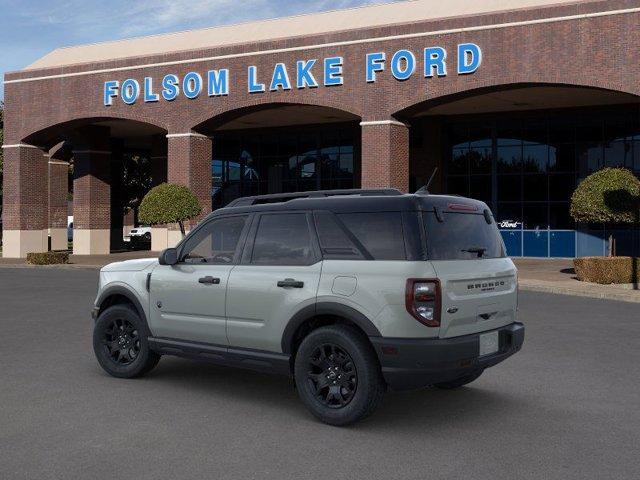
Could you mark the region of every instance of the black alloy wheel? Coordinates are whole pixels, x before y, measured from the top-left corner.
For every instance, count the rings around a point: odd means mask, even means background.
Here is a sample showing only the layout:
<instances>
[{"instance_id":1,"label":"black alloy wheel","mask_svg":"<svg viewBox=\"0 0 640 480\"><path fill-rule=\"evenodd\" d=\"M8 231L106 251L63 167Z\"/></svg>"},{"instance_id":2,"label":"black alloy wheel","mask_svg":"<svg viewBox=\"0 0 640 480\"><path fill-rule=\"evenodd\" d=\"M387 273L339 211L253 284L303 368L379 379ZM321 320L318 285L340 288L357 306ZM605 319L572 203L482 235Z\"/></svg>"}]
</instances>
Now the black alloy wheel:
<instances>
[{"instance_id":1,"label":"black alloy wheel","mask_svg":"<svg viewBox=\"0 0 640 480\"><path fill-rule=\"evenodd\" d=\"M140 352L140 338L138 330L130 321L119 318L114 318L104 330L103 337L103 345L107 350L109 357L116 363L123 365L129 365L136 359Z\"/></svg>"},{"instance_id":2,"label":"black alloy wheel","mask_svg":"<svg viewBox=\"0 0 640 480\"><path fill-rule=\"evenodd\" d=\"M341 408L347 405L353 398L357 389L358 382L357 373L354 362L348 353L340 347L334 344L324 344L317 347L308 359L308 380L315 393L315 397L325 406L331 408Z\"/></svg>"},{"instance_id":3,"label":"black alloy wheel","mask_svg":"<svg viewBox=\"0 0 640 480\"><path fill-rule=\"evenodd\" d=\"M149 344L146 324L134 307L127 304L119 304L108 307L100 313L94 327L93 338L94 353L101 367L110 375L120 378L133 378L143 376L156 366L160 358L159 354L151 349Z\"/></svg>"},{"instance_id":4,"label":"black alloy wheel","mask_svg":"<svg viewBox=\"0 0 640 480\"><path fill-rule=\"evenodd\" d=\"M307 334L302 340L295 353L294 376L298 394L309 411L321 421L330 425L341 426L350 425L366 418L380 405L386 388L377 356L369 340L364 333L352 326L339 324L320 327Z\"/></svg>"}]
</instances>

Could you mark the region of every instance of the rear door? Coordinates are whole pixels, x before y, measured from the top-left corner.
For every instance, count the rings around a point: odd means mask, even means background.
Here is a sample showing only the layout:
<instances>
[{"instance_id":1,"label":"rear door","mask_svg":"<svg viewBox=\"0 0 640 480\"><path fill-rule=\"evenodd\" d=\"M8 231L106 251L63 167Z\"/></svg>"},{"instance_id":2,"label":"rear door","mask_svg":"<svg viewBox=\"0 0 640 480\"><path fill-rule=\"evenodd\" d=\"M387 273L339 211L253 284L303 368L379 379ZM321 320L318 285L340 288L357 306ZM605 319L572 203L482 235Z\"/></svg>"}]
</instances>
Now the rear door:
<instances>
[{"instance_id":1,"label":"rear door","mask_svg":"<svg viewBox=\"0 0 640 480\"><path fill-rule=\"evenodd\" d=\"M506 256L503 242L492 216L471 208L467 211L460 211L426 212L423 215L426 232L428 256L441 284L442 298L440 337L455 337L494 329L514 322L517 303L517 273L513 262Z\"/></svg>"},{"instance_id":2,"label":"rear door","mask_svg":"<svg viewBox=\"0 0 640 480\"><path fill-rule=\"evenodd\" d=\"M160 265L153 271L150 283L150 309L151 327L155 336L221 345L227 345L225 303L229 274L239 260L241 246L248 230L249 215L238 215L213 219L189 236L180 251L180 261L175 266Z\"/></svg>"},{"instance_id":3,"label":"rear door","mask_svg":"<svg viewBox=\"0 0 640 480\"><path fill-rule=\"evenodd\" d=\"M230 346L277 352L281 351L282 334L290 318L301 309L315 304L322 264L310 213L302 212L263 213L254 220L241 264L235 267L230 275L227 299L227 333Z\"/></svg>"}]
</instances>

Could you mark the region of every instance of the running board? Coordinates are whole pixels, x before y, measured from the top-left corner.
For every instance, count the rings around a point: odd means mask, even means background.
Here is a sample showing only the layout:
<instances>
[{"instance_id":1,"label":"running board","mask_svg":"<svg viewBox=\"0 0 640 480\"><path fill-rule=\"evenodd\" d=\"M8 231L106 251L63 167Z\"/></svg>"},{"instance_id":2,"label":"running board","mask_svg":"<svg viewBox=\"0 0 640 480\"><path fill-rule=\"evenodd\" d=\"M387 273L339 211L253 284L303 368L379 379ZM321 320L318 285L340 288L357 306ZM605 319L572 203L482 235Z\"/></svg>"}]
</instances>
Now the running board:
<instances>
[{"instance_id":1,"label":"running board","mask_svg":"<svg viewBox=\"0 0 640 480\"><path fill-rule=\"evenodd\" d=\"M149 337L150 348L157 353L165 355L171 355L200 360L220 365L282 375L291 376L290 355L286 354L248 349L235 348L219 345L164 338Z\"/></svg>"}]
</instances>

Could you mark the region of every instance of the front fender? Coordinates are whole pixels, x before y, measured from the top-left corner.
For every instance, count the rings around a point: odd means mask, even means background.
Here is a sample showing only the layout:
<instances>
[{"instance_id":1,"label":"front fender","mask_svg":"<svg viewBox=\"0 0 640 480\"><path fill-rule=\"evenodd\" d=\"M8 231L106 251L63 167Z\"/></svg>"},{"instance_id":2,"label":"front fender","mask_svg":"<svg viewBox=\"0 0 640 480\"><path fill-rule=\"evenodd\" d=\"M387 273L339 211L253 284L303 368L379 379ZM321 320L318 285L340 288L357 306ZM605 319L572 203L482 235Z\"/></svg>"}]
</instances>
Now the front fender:
<instances>
[{"instance_id":1,"label":"front fender","mask_svg":"<svg viewBox=\"0 0 640 480\"><path fill-rule=\"evenodd\" d=\"M108 298L116 295L124 297L132 304L143 321L146 331L147 337L152 335L149 327L146 310L143 306L143 301L133 289L128 284L119 282L117 283L112 283L104 287L99 293L94 303L95 307L102 311L102 306Z\"/></svg>"}]
</instances>

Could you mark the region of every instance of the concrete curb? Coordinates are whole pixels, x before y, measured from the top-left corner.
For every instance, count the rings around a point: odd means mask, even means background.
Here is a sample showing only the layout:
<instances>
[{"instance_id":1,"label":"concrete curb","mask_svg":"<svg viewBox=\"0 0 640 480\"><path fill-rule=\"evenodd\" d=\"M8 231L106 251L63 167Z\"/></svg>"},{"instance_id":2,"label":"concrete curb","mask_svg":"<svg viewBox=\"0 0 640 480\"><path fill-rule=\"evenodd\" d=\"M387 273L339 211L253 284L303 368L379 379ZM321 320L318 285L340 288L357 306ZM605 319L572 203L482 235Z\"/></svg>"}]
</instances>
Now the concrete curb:
<instances>
[{"instance_id":1,"label":"concrete curb","mask_svg":"<svg viewBox=\"0 0 640 480\"><path fill-rule=\"evenodd\" d=\"M527 291L585 297L598 299L620 301L632 303L640 303L640 291L625 291L615 290L617 291L606 290L613 288L606 285L600 285L596 286L590 284L585 287L601 288L603 290L599 292L593 291L577 286L578 288L559 285L549 282L534 281L519 279L519 286L520 290Z\"/></svg>"}]
</instances>

